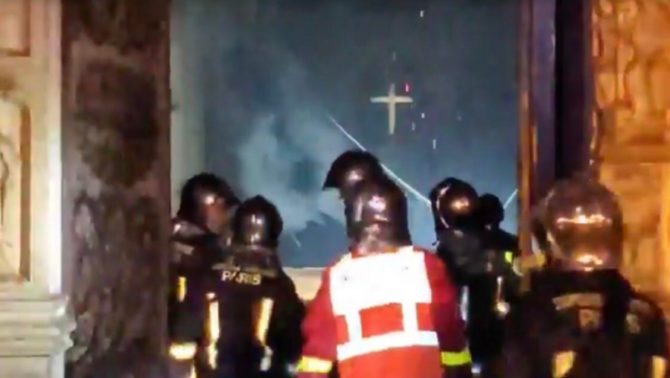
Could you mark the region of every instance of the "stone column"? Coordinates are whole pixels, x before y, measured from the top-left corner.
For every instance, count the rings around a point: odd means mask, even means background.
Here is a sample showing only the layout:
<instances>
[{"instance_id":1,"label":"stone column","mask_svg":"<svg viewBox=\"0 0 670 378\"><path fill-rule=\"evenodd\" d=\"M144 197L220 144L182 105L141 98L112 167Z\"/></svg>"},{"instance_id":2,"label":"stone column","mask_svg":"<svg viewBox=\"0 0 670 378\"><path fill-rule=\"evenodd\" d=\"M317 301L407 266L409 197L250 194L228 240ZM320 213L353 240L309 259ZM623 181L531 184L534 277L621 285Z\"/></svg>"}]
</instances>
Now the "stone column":
<instances>
[{"instance_id":1,"label":"stone column","mask_svg":"<svg viewBox=\"0 0 670 378\"><path fill-rule=\"evenodd\" d=\"M69 294L77 323L73 337L74 347L68 351L68 367L71 378L108 377L165 377L162 361L166 344L167 278L168 236L170 228L170 173L169 4L168 0L63 0L63 208L63 242L66 255L64 286Z\"/></svg>"},{"instance_id":2,"label":"stone column","mask_svg":"<svg viewBox=\"0 0 670 378\"><path fill-rule=\"evenodd\" d=\"M69 334L73 327L62 292L61 199L60 44L60 2L55 0L1 0L0 5L0 377L64 377L63 357L65 349L70 346Z\"/></svg>"},{"instance_id":3,"label":"stone column","mask_svg":"<svg viewBox=\"0 0 670 378\"><path fill-rule=\"evenodd\" d=\"M670 315L670 306L670 16L670 3L663 0L593 0L592 16L594 80L595 84L594 139L593 152L599 163L600 179L619 196L625 216L625 248L624 271L638 289L655 297Z\"/></svg>"}]
</instances>

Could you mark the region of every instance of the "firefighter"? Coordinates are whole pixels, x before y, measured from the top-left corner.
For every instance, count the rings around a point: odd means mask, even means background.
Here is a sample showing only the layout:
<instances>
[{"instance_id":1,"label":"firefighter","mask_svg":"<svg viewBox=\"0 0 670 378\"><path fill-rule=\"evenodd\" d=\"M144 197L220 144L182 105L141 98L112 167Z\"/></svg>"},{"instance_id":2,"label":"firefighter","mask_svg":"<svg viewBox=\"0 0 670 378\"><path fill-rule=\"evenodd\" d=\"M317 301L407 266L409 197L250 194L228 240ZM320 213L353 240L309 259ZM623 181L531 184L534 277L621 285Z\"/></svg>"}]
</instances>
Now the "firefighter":
<instances>
[{"instance_id":1,"label":"firefighter","mask_svg":"<svg viewBox=\"0 0 670 378\"><path fill-rule=\"evenodd\" d=\"M200 296L205 307L204 311L207 315L194 327L184 327L191 330L190 338L202 334L206 334L208 376L219 378L282 378L290 376L291 366L299 358L301 346L300 326L304 313L304 307L296 292L293 282L282 269L277 252L278 242L283 226L282 218L274 205L263 197L257 196L242 203L232 219L232 239L229 252L223 262L214 266L211 277L211 283L206 290L193 294Z\"/></svg>"},{"instance_id":2,"label":"firefighter","mask_svg":"<svg viewBox=\"0 0 670 378\"><path fill-rule=\"evenodd\" d=\"M547 256L547 263L543 270L532 275L530 289L507 319L505 352L501 360L500 377L536 378L606 378L667 377L667 352L665 323L659 307L652 301L639 294L620 273L623 243L623 217L617 199L609 190L592 178L582 176L558 182L544 200L538 210L534 228L536 240Z\"/></svg>"},{"instance_id":3,"label":"firefighter","mask_svg":"<svg viewBox=\"0 0 670 378\"><path fill-rule=\"evenodd\" d=\"M354 188L363 181L382 179L387 179L386 175L382 166L377 157L367 151L359 150L349 150L341 154L333 161L324 181L323 186L323 190L328 190L337 189L344 206L345 219L348 221L351 217L347 215L351 209L351 203L350 199ZM337 378L339 375L337 371L337 366L335 363L328 378ZM347 225L347 230L351 229Z\"/></svg>"},{"instance_id":4,"label":"firefighter","mask_svg":"<svg viewBox=\"0 0 670 378\"><path fill-rule=\"evenodd\" d=\"M178 323L182 324L198 321L204 314L198 312L203 308L198 297L188 296L187 293L202 291L205 284L205 278L212 268L222 257L222 249L228 242L229 219L239 202L238 198L224 179L210 173L203 173L192 177L185 184L181 192L180 206L173 224L172 240L174 245L174 252L170 267L170 288L168 318L171 356L185 369L193 368L198 371L203 368L204 339L202 334L197 339L196 361L193 362L189 347L184 348L184 342L178 335L181 331L176 329Z\"/></svg>"},{"instance_id":5,"label":"firefighter","mask_svg":"<svg viewBox=\"0 0 670 378\"><path fill-rule=\"evenodd\" d=\"M491 206L490 195L479 197L475 189L467 182L454 178L447 178L438 184L430 193L438 241L438 254L445 262L460 291L459 300L461 309L467 322L467 334L469 347L472 354L474 372L483 377L488 377L492 362L495 361L501 351L503 340L503 320L509 311L509 298L512 284L516 285L519 281L512 269L517 248L502 238L503 231L497 227L502 220L502 206Z\"/></svg>"},{"instance_id":6,"label":"firefighter","mask_svg":"<svg viewBox=\"0 0 670 378\"><path fill-rule=\"evenodd\" d=\"M413 246L408 229L406 199L401 190L389 179L378 179L360 182L349 195L351 209L347 223L351 246L350 251L324 271L321 286L310 306L303 327L304 347L298 370L298 378L326 377L334 364L338 364L339 375L343 378L374 377L413 378L440 378L446 373L469 374L470 358L456 304L456 292L441 261L431 253Z\"/></svg>"},{"instance_id":7,"label":"firefighter","mask_svg":"<svg viewBox=\"0 0 670 378\"><path fill-rule=\"evenodd\" d=\"M450 275L458 286L465 286L467 282L469 266L475 261L474 257L478 256L482 249L481 233L482 229L477 219L478 204L479 198L477 192L469 183L456 178L450 177L443 180L432 189L429 196L434 219L435 230L437 238L437 254L446 265Z\"/></svg>"}]
</instances>

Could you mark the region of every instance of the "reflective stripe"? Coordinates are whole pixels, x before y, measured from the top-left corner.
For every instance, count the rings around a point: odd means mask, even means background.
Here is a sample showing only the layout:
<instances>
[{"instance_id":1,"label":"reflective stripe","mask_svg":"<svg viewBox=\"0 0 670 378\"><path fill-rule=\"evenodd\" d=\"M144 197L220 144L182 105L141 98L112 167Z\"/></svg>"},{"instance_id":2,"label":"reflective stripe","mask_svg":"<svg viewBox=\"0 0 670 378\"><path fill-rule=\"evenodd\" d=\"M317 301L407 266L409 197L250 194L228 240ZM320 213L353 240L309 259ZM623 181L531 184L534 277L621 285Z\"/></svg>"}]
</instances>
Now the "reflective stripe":
<instances>
[{"instance_id":1,"label":"reflective stripe","mask_svg":"<svg viewBox=\"0 0 670 378\"><path fill-rule=\"evenodd\" d=\"M207 353L208 363L211 368L216 368L216 361L218 353L217 344L220 337L220 328L219 305L218 301L214 300L216 294L208 292L207 297L211 302L209 304L207 332L209 340L208 339Z\"/></svg>"},{"instance_id":2,"label":"reflective stripe","mask_svg":"<svg viewBox=\"0 0 670 378\"><path fill-rule=\"evenodd\" d=\"M343 259L331 269L330 281L331 289L330 298L334 316L345 317L348 341L337 346L338 360L344 360L358 356L396 348L419 346L439 346L437 335L434 331L419 331L419 321L417 311L417 304L430 304L432 300L432 292L426 269L425 255L416 251L412 246L400 248L396 253L375 254L358 258ZM364 337L366 324L361 317L361 311L369 311L374 321L381 321L374 314L383 314L381 307L398 304L402 312L402 330L376 336Z\"/></svg>"},{"instance_id":3,"label":"reflective stripe","mask_svg":"<svg viewBox=\"0 0 670 378\"><path fill-rule=\"evenodd\" d=\"M296 367L296 372L301 373L321 373L326 374L330 372L332 368L333 364L332 362L327 360L318 358L312 357L303 356Z\"/></svg>"},{"instance_id":4,"label":"reflective stripe","mask_svg":"<svg viewBox=\"0 0 670 378\"><path fill-rule=\"evenodd\" d=\"M331 302L334 315L339 316L352 315L364 310L391 304L414 303L432 303L432 293L425 266L424 255L408 249L396 253L379 254L341 261L331 269L330 282L331 294Z\"/></svg>"},{"instance_id":5,"label":"reflective stripe","mask_svg":"<svg viewBox=\"0 0 670 378\"><path fill-rule=\"evenodd\" d=\"M169 353L171 357L177 361L182 361L189 360L193 358L196 352L197 347L195 343L175 343L169 346Z\"/></svg>"},{"instance_id":6,"label":"reflective stripe","mask_svg":"<svg viewBox=\"0 0 670 378\"><path fill-rule=\"evenodd\" d=\"M378 336L374 336L351 341L337 346L338 360L344 360L363 355L387 350L397 348L417 346L439 346L436 332L429 331L420 331L410 332L400 331L398 332L393 332Z\"/></svg>"},{"instance_id":7,"label":"reflective stripe","mask_svg":"<svg viewBox=\"0 0 670 378\"><path fill-rule=\"evenodd\" d=\"M187 281L186 277L180 276L178 277L177 290L177 298L180 303L184 301L187 291Z\"/></svg>"},{"instance_id":8,"label":"reflective stripe","mask_svg":"<svg viewBox=\"0 0 670 378\"><path fill-rule=\"evenodd\" d=\"M576 351L564 351L557 353L553 356L552 369L552 378L561 378L565 377L570 373L573 368L575 360L576 355Z\"/></svg>"},{"instance_id":9,"label":"reflective stripe","mask_svg":"<svg viewBox=\"0 0 670 378\"><path fill-rule=\"evenodd\" d=\"M466 347L465 349L459 352L441 352L441 359L442 365L447 366L459 366L466 365L471 363L471 356L469 351Z\"/></svg>"},{"instance_id":10,"label":"reflective stripe","mask_svg":"<svg viewBox=\"0 0 670 378\"><path fill-rule=\"evenodd\" d=\"M273 311L274 303L273 299L267 298L263 298L260 302L260 307L255 326L255 330L256 338L263 346L267 346L267 337L271 316Z\"/></svg>"},{"instance_id":11,"label":"reflective stripe","mask_svg":"<svg viewBox=\"0 0 670 378\"><path fill-rule=\"evenodd\" d=\"M667 361L665 358L657 356L653 356L655 357L652 357L652 378L665 378L667 375Z\"/></svg>"},{"instance_id":12,"label":"reflective stripe","mask_svg":"<svg viewBox=\"0 0 670 378\"><path fill-rule=\"evenodd\" d=\"M400 305L402 306L403 324L403 329L407 332L411 332L418 331L419 327L418 324L417 303L413 302L404 302Z\"/></svg>"},{"instance_id":13,"label":"reflective stripe","mask_svg":"<svg viewBox=\"0 0 670 378\"><path fill-rule=\"evenodd\" d=\"M345 315L345 319L347 327L347 334L350 340L357 340L362 338L362 321L359 312L350 312Z\"/></svg>"}]
</instances>

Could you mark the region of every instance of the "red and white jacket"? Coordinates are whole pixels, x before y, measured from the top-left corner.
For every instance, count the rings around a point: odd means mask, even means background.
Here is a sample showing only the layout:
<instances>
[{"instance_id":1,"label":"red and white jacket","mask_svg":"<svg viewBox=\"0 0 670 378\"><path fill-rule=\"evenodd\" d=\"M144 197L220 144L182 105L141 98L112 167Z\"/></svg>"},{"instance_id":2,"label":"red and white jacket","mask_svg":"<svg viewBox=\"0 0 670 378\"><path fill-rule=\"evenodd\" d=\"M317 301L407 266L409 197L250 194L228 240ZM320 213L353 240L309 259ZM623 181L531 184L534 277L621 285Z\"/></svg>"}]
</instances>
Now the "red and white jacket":
<instances>
[{"instance_id":1,"label":"red and white jacket","mask_svg":"<svg viewBox=\"0 0 670 378\"><path fill-rule=\"evenodd\" d=\"M455 288L449 280L443 264L435 255L408 245L394 252L360 255L350 252L324 271L321 286L310 306L302 327L305 341L302 358L297 368L299 378L325 377L336 361L340 378L441 378L449 367L469 368L470 358L467 350L463 324L458 311Z\"/></svg>"}]
</instances>

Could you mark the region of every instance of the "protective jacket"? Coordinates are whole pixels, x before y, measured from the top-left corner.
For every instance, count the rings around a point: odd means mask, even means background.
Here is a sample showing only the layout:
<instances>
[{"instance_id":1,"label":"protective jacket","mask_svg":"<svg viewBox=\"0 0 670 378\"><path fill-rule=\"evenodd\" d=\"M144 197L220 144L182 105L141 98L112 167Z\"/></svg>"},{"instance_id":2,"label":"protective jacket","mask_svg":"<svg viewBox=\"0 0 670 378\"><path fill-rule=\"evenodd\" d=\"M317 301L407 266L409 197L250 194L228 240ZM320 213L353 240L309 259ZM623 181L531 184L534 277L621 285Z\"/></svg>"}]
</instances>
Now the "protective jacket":
<instances>
[{"instance_id":1,"label":"protective jacket","mask_svg":"<svg viewBox=\"0 0 670 378\"><path fill-rule=\"evenodd\" d=\"M348 253L324 271L321 286L310 306L302 328L304 340L302 358L298 366L298 378L326 377L336 361L340 378L384 377L389 378L440 378L448 368L469 370L470 360L463 331L463 325L456 306L456 291L446 274L444 264L433 254L411 246L407 246L383 253L367 254Z\"/></svg>"},{"instance_id":2,"label":"protective jacket","mask_svg":"<svg viewBox=\"0 0 670 378\"><path fill-rule=\"evenodd\" d=\"M544 272L534 276L530 292L510 315L506 327L506 343L503 356L500 360L502 367L500 377L537 378L628 378L667 377L667 352L665 324L660 309L652 302L634 291L625 279L613 270L587 273L581 272Z\"/></svg>"}]
</instances>

